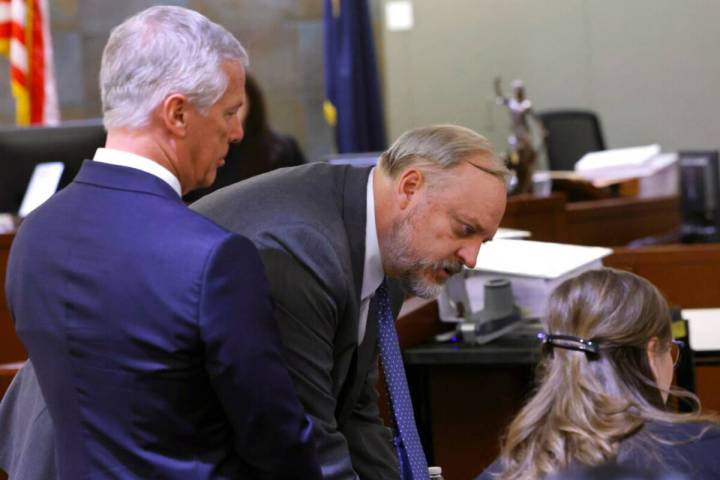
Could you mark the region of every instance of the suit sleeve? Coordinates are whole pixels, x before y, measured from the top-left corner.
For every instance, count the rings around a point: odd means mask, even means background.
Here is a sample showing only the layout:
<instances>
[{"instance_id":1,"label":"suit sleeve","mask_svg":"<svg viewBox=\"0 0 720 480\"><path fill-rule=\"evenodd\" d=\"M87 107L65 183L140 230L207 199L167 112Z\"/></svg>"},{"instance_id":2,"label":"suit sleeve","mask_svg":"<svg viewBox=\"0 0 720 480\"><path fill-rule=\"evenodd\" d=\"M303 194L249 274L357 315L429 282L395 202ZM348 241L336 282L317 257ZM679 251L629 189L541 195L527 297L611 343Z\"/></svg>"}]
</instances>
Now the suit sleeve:
<instances>
[{"instance_id":1,"label":"suit sleeve","mask_svg":"<svg viewBox=\"0 0 720 480\"><path fill-rule=\"evenodd\" d=\"M349 418L343 426L342 430L348 442L352 456L354 469L362 479L395 479L400 478L397 456L392 443L392 434L389 428L385 427L380 417L378 406L378 394L376 388L378 381L379 371L377 362L374 362L372 371L368 375L361 394Z\"/></svg>"},{"instance_id":2,"label":"suit sleeve","mask_svg":"<svg viewBox=\"0 0 720 480\"><path fill-rule=\"evenodd\" d=\"M199 308L199 323L206 351L206 366L213 386L233 427L237 453L251 469L253 478L268 479L315 479L320 477L310 420L305 415L295 392L281 353L280 340L273 318L269 287L256 249L247 239L230 235L214 249L208 260L202 281Z\"/></svg>"},{"instance_id":3,"label":"suit sleeve","mask_svg":"<svg viewBox=\"0 0 720 480\"><path fill-rule=\"evenodd\" d=\"M316 442L324 479L352 479L357 478L353 469L346 440L338 428L335 416L336 406L335 392L339 388L333 383L334 345L338 319L338 306L333 294L319 282L316 273L298 262L288 253L282 250L261 248L261 253L272 288L275 305L275 318L280 329L288 366L300 399L314 423Z\"/></svg>"},{"instance_id":4,"label":"suit sleeve","mask_svg":"<svg viewBox=\"0 0 720 480\"><path fill-rule=\"evenodd\" d=\"M387 430L381 423L377 413L376 396L370 393L360 401L369 403L355 407L364 413L357 415L352 429L340 428L336 418L338 408L337 399L342 386L335 383L337 378L345 378L347 373L337 370L354 366L337 364L336 358L343 353L336 350L339 336L352 335L355 342L358 334L339 322L344 322L350 288L348 280L352 273L341 268L342 263L335 254L326 235L312 227L299 225L288 225L282 235L272 238L264 238L259 243L260 252L270 282L275 303L275 316L281 333L288 365L301 401L314 422L320 461L325 479L372 479L399 478L397 467L383 470L383 475L365 475L365 469L354 468L368 462L373 465L386 465L396 463ZM364 445L354 441L365 435ZM288 238L293 238L293 245L286 243Z\"/></svg>"}]
</instances>

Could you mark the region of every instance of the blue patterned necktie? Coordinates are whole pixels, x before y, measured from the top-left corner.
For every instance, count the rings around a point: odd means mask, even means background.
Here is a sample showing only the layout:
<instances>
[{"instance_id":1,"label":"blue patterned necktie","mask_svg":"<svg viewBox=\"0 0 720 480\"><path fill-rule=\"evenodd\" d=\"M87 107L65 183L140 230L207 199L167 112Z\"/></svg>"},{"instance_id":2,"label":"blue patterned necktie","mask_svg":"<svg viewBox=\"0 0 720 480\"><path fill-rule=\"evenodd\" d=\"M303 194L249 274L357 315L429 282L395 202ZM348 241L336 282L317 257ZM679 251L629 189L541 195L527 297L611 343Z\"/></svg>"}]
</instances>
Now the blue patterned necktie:
<instances>
[{"instance_id":1,"label":"blue patterned necktie","mask_svg":"<svg viewBox=\"0 0 720 480\"><path fill-rule=\"evenodd\" d=\"M392 412L396 427L395 440L402 480L425 480L429 479L427 463L416 427L413 410L392 311L385 280L375 292L377 304L378 326L378 339L379 351Z\"/></svg>"}]
</instances>

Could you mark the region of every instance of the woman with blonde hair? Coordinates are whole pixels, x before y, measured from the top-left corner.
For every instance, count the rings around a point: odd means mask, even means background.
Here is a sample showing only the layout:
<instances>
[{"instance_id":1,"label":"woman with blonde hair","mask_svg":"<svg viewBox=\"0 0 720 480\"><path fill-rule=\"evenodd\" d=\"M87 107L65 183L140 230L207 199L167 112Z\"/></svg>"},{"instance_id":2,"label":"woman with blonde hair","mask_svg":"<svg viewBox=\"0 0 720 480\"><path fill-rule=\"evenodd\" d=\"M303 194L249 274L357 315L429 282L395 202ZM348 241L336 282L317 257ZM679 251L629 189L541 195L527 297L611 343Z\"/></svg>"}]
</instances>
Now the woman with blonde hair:
<instances>
[{"instance_id":1,"label":"woman with blonde hair","mask_svg":"<svg viewBox=\"0 0 720 480\"><path fill-rule=\"evenodd\" d=\"M511 424L505 436L500 457L478 479L543 479L546 475L581 465L619 464L664 471L677 471L695 479L720 478L720 427L716 417L699 413L699 400L693 394L671 387L674 365L678 359L679 347L672 339L670 310L664 298L650 282L632 273L609 269L600 269L586 272L561 284L551 295L543 333L538 335L543 343L544 354L538 369L537 387L535 393ZM697 407L693 413L677 413L665 407L669 394L690 401Z\"/></svg>"}]
</instances>

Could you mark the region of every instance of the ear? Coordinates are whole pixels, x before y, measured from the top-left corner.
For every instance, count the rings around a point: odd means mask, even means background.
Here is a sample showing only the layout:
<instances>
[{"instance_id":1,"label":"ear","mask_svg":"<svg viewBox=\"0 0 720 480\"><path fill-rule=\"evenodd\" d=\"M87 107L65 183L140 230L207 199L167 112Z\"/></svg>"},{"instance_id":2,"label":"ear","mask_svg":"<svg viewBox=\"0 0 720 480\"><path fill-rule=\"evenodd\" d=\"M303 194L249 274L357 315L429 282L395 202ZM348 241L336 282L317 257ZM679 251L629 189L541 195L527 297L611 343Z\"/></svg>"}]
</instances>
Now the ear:
<instances>
[{"instance_id":1,"label":"ear","mask_svg":"<svg viewBox=\"0 0 720 480\"><path fill-rule=\"evenodd\" d=\"M189 109L190 105L186 97L181 94L173 94L165 98L161 105L160 112L161 117L164 127L175 136L183 138L187 135L187 128Z\"/></svg>"},{"instance_id":2,"label":"ear","mask_svg":"<svg viewBox=\"0 0 720 480\"><path fill-rule=\"evenodd\" d=\"M411 204L414 197L425 185L425 179L423 173L419 169L411 167L403 172L399 177L397 182L396 193L398 200L398 206L404 210Z\"/></svg>"},{"instance_id":3,"label":"ear","mask_svg":"<svg viewBox=\"0 0 720 480\"><path fill-rule=\"evenodd\" d=\"M661 347L658 337L651 337L647 344L647 348L646 349L648 357L648 361L651 369L656 381L659 377L659 367L658 360Z\"/></svg>"}]
</instances>

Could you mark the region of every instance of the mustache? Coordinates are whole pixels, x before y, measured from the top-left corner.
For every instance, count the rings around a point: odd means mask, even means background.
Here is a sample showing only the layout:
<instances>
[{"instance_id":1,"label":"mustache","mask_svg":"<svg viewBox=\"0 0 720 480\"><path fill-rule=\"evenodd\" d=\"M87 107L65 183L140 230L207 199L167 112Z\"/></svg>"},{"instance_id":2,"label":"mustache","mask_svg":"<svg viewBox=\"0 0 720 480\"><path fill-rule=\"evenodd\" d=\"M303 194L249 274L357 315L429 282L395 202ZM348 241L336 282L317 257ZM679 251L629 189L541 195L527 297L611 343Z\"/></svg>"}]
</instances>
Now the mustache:
<instances>
[{"instance_id":1,"label":"mustache","mask_svg":"<svg viewBox=\"0 0 720 480\"><path fill-rule=\"evenodd\" d=\"M435 261L427 262L427 267L433 270L444 270L448 271L451 275L456 274L461 272L463 268L463 264L459 261L449 260L443 260L439 261Z\"/></svg>"}]
</instances>

